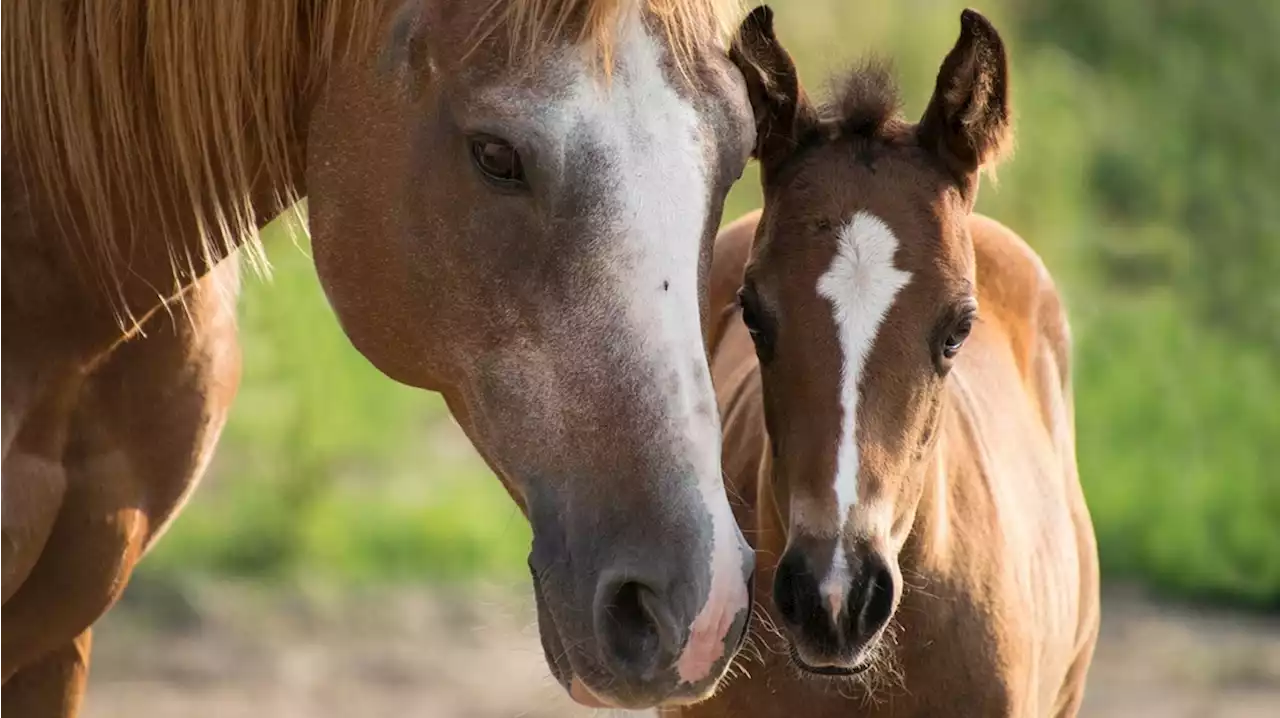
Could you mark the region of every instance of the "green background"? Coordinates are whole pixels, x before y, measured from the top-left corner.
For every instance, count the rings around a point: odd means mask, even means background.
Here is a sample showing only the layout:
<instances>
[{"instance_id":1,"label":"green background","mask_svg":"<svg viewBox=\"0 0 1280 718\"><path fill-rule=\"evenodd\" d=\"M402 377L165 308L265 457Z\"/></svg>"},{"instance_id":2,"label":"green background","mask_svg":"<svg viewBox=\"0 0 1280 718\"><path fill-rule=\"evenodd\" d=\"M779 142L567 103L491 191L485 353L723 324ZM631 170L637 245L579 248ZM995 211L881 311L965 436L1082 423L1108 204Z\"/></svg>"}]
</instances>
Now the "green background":
<instances>
[{"instance_id":1,"label":"green background","mask_svg":"<svg viewBox=\"0 0 1280 718\"><path fill-rule=\"evenodd\" d=\"M1280 3L1258 0L1231 2L1075 0L1005 1L978 4L1004 35L1012 58L1018 151L980 195L979 209L1015 228L1041 253L1065 290L1076 339L1075 371L1079 461L1107 577L1138 580L1160 595L1265 608L1280 607L1280 161L1280 42ZM210 475L174 527L140 569L151 580L179 581L198 576L237 576L269 581L452 582L523 575L529 531L504 491L455 430L438 397L391 383L350 347L324 301L305 247L278 222L264 233L274 270L269 282L248 278L240 307L245 370L242 388ZM956 38L961 3L937 1L864 2L794 0L774 3L780 37L795 55L810 91L821 95L827 78L871 51L893 58L910 118L923 111L939 63ZM758 181L752 167L730 197L726 222L759 203Z\"/></svg>"}]
</instances>

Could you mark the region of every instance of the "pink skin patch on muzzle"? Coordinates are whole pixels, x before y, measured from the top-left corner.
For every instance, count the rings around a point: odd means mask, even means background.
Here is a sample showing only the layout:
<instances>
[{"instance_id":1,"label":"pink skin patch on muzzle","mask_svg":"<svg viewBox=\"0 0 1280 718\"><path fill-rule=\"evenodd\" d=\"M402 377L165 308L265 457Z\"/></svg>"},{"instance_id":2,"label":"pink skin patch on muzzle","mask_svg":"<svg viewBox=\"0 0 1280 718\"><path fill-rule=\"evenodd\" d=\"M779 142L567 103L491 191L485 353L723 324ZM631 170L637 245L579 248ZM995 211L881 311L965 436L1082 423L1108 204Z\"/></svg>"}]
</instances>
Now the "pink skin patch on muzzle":
<instances>
[{"instance_id":1,"label":"pink skin patch on muzzle","mask_svg":"<svg viewBox=\"0 0 1280 718\"><path fill-rule=\"evenodd\" d=\"M711 586L707 601L690 626L690 637L676 665L679 679L685 684L695 684L706 680L716 666L725 656L727 635L740 613L749 609L750 597L743 571L743 544L722 487L704 487L702 492L705 505L710 509L713 522L713 544Z\"/></svg>"}]
</instances>

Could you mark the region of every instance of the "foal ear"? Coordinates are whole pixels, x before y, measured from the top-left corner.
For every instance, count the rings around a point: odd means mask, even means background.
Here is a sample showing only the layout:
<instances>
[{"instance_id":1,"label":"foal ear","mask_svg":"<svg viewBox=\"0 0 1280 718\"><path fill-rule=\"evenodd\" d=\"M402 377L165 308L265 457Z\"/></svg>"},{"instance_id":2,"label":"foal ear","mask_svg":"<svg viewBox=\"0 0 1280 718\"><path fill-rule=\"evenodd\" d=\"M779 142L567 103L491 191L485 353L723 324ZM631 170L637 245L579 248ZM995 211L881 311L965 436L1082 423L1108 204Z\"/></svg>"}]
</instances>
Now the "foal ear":
<instances>
[{"instance_id":1,"label":"foal ear","mask_svg":"<svg viewBox=\"0 0 1280 718\"><path fill-rule=\"evenodd\" d=\"M801 87L793 59L776 38L773 25L773 12L766 4L754 9L743 21L730 48L730 58L743 75L754 115L757 133L756 143L753 154L766 169L785 159L795 146L799 135L817 124L816 114Z\"/></svg>"},{"instance_id":2,"label":"foal ear","mask_svg":"<svg viewBox=\"0 0 1280 718\"><path fill-rule=\"evenodd\" d=\"M938 74L935 91L918 128L922 146L940 156L968 189L968 185L976 181L976 173L982 166L996 163L1012 140L1008 62L1003 42L993 25L978 12L967 8L961 15L961 33L955 45L945 59Z\"/></svg>"}]
</instances>

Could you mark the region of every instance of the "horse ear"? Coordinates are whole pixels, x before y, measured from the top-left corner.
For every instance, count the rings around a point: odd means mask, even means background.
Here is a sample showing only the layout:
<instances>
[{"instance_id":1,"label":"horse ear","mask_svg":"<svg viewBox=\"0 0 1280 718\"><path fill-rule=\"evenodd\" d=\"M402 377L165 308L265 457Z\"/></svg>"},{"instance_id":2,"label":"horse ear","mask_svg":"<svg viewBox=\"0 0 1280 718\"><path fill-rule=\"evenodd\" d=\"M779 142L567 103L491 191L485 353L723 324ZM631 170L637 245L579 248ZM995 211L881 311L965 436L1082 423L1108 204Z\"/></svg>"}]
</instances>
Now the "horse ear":
<instances>
[{"instance_id":1,"label":"horse ear","mask_svg":"<svg viewBox=\"0 0 1280 718\"><path fill-rule=\"evenodd\" d=\"M379 69L387 75L406 77L409 91L418 96L432 83L435 70L427 42L427 20L421 4L411 2L401 6L393 15L388 38L379 57Z\"/></svg>"},{"instance_id":2,"label":"horse ear","mask_svg":"<svg viewBox=\"0 0 1280 718\"><path fill-rule=\"evenodd\" d=\"M766 169L784 159L794 147L799 135L817 123L816 115L801 86L793 60L776 38L773 26L773 12L766 4L753 9L743 21L730 48L730 58L743 75L755 119L757 138L753 154Z\"/></svg>"},{"instance_id":3,"label":"horse ear","mask_svg":"<svg viewBox=\"0 0 1280 718\"><path fill-rule=\"evenodd\" d=\"M967 8L961 15L961 33L955 45L943 62L937 78L936 88L918 129L922 146L940 156L966 186L976 181L976 173L981 167L997 162L1012 139L1009 94L1008 60L1003 42L993 25L978 12Z\"/></svg>"}]
</instances>

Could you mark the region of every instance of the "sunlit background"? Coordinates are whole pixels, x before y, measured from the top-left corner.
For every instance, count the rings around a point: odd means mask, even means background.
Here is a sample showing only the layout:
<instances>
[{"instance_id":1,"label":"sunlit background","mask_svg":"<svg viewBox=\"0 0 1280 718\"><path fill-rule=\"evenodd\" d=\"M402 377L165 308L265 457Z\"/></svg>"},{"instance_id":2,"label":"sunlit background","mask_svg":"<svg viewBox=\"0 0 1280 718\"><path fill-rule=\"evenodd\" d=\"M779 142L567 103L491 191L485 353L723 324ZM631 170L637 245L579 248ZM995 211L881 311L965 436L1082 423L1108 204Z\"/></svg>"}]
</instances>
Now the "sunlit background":
<instances>
[{"instance_id":1,"label":"sunlit background","mask_svg":"<svg viewBox=\"0 0 1280 718\"><path fill-rule=\"evenodd\" d=\"M1271 0L992 0L974 4L992 19L1008 42L1014 75L1017 153L980 195L979 209L1015 228L1042 254L1064 288L1074 328L1079 463L1105 566L1104 629L1090 685L1086 716L1280 716L1280 428L1280 4ZM530 534L521 516L452 422L438 397L395 385L369 366L342 335L319 289L304 241L294 244L278 224L266 233L274 279L247 281L240 306L245 372L239 398L210 473L180 519L141 568L121 605L100 626L87 709L90 716L543 716L576 714L547 674L533 625L524 559ZM821 93L827 76L871 50L894 59L910 118L923 111L940 61L956 38L961 3L938 0L781 0L774 2L780 37L795 55L811 92ZM735 190L724 216L729 221L760 202L753 170Z\"/></svg>"}]
</instances>

